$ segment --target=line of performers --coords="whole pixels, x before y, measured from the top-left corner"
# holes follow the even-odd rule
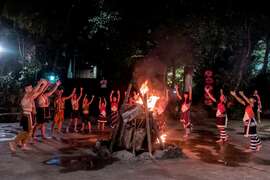
[[[76,93],[76,88],[73,89],[72,93],[68,96],[63,96],[64,91],[62,89],[58,89],[62,82],[58,81],[54,84],[50,84],[47,80],[41,79],[34,88],[31,84],[25,85],[24,90],[24,95],[21,101],[22,115],[20,123],[23,131],[19,132],[13,141],[9,143],[10,151],[15,152],[17,147],[19,147],[23,150],[27,150],[29,149],[27,145],[28,142],[36,138],[36,133],[40,128],[41,134],[43,139],[47,139],[46,134],[46,123],[50,121],[51,116],[49,106],[50,108],[50,102],[49,98],[54,94],[56,94],[56,97],[54,101],[54,114],[53,121],[51,125],[51,131],[52,137],[56,137],[61,134],[62,126],[64,121],[65,107],[65,103],[67,100],[71,100],[72,109],[71,118],[66,128],[67,134],[73,124],[74,126],[73,132],[78,132],[77,125],[81,115],[80,110],[80,101],[83,96],[83,89],[81,87],[79,97]],[[89,108],[95,97],[93,95],[90,99],[85,93],[82,103],[82,122],[81,131],[85,131],[87,125],[90,134],[92,129],[90,116],[89,112]],[[116,124],[118,119],[118,108],[120,100],[120,91],[118,90],[117,92],[111,91],[110,97],[111,117],[110,115],[111,122],[110,124],[113,129]],[[103,132],[106,122],[107,124],[107,117],[106,113],[107,103],[105,97],[99,97],[99,106],[98,129]],[[134,99],[130,98],[128,103],[134,103]]]
[[[15,140],[9,143],[10,148],[12,152],[15,152],[17,147],[19,147],[24,150],[28,150],[27,142],[36,138],[36,131],[40,129],[43,140],[46,139],[46,127],[45,125],[49,120],[51,116],[49,106],[50,108],[50,102],[49,98],[56,93],[56,97],[54,101],[54,117],[51,126],[51,133],[54,138],[61,134],[62,126],[64,121],[65,107],[65,103],[67,100],[71,100],[72,110],[71,118],[66,128],[67,134],[73,124],[74,126],[73,132],[78,132],[77,125],[80,118],[80,101],[83,96],[83,89],[81,87],[79,97],[76,93],[76,87],[69,96],[63,96],[64,91],[58,87],[62,84],[59,80],[54,84],[50,84],[47,80],[41,79],[34,88],[31,84],[27,84],[24,88],[25,92],[21,101],[22,115],[20,123],[23,130],[16,136]],[[262,145],[257,133],[257,123],[255,119],[255,113],[257,110],[259,123],[260,121],[260,116],[259,116],[261,108],[260,98],[257,91],[255,91],[253,96],[249,98],[246,97],[244,93],[240,91],[238,96],[234,90],[229,93],[241,104],[245,107],[245,112],[243,120],[244,126],[244,132],[245,136],[250,137],[250,147],[247,151],[259,151]],[[227,122],[227,101],[222,89],[220,92],[219,100],[212,96],[209,89],[205,89],[206,93],[212,101],[216,103],[217,108],[216,117],[216,124],[219,131],[220,137],[218,141],[223,143],[228,141],[228,136],[226,132]],[[187,139],[192,131],[192,124],[190,118],[190,111],[192,100],[192,88],[189,86],[189,91],[182,94],[179,93],[179,87],[176,85],[176,94],[181,103],[181,108],[180,120],[185,130],[184,138]],[[90,134],[92,128],[89,111],[89,107],[96,96],[89,97],[85,93],[82,103],[82,122],[81,131],[83,131],[87,128]],[[120,99],[120,90],[116,92],[112,91],[110,95],[111,118],[111,124],[112,128],[116,125],[118,117],[118,111]],[[106,99],[103,97],[99,99],[99,106],[98,129],[103,131],[108,118],[106,114],[107,104]],[[134,95],[128,98],[128,104],[135,104],[137,95],[134,91]]]
[[[243,120],[244,130],[244,136],[250,138],[250,144],[248,149],[246,149],[246,152],[253,152],[260,151],[262,144],[260,139],[257,133],[257,122],[255,117],[256,115],[260,124],[260,115],[262,107],[260,97],[256,89],[253,95],[249,98],[245,95],[243,91],[236,92],[232,90],[230,93],[245,109]],[[214,103],[217,107],[216,116],[216,125],[218,129],[219,133],[219,140],[216,141],[219,143],[224,143],[228,141],[228,136],[226,132],[227,124],[228,120],[227,111],[227,99],[221,88],[220,93],[219,101],[211,94],[209,89],[205,89],[205,92]],[[192,88],[190,87],[188,92],[184,92],[183,95],[180,95],[178,86],[175,86],[176,94],[180,102],[180,109],[181,111],[180,116],[180,120],[185,130],[184,138],[188,138],[189,135],[192,129],[192,124],[190,118],[190,112],[192,97]]]

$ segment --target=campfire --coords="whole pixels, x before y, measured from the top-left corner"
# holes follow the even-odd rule
[[[155,106],[157,102],[160,98],[159,96],[152,94],[148,97],[147,98],[147,107],[149,110],[150,111],[154,111],[155,107]],[[140,92],[142,96],[148,96],[148,94],[150,90],[148,86],[148,82],[147,80],[141,85],[140,90]],[[143,103],[143,101],[141,97],[139,97],[139,99],[135,102],[142,105]]]
[[[144,150],[148,150],[149,153],[152,154],[152,145],[158,141],[158,144],[163,147],[166,140],[166,135],[163,131],[162,134],[158,126],[158,121],[155,116],[156,112],[160,107],[157,106],[158,101],[162,99],[159,95],[163,93],[158,94],[156,90],[149,85],[149,81],[146,80],[139,88],[139,95],[137,98],[135,105],[131,106],[127,104],[127,100],[130,94],[132,84],[130,84],[122,107],[121,106],[120,117],[119,115],[120,120],[113,133],[111,147],[110,147],[112,152],[115,146],[126,149],[127,150],[131,150],[133,153]],[[147,142],[147,144],[144,143]]]

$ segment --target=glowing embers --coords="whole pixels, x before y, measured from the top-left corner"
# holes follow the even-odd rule
[[[160,98],[160,97],[153,94],[147,97],[147,106],[150,111],[153,111],[157,102]],[[147,94],[150,90],[148,86],[148,81],[145,81],[141,86],[140,91],[143,96],[147,95]],[[139,98],[136,102],[136,103],[141,104],[143,104],[143,102],[141,98]]]

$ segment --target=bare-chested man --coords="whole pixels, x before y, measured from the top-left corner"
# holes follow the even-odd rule
[[[49,107],[50,103],[49,97],[52,96],[59,86],[60,86],[61,82],[59,81],[57,81],[54,87],[49,91],[47,91],[47,90],[50,85],[49,82],[47,88],[45,88],[43,93],[37,98],[37,103],[38,103],[36,124],[33,130],[33,138],[35,138],[36,134],[36,130],[39,129],[41,130],[41,134],[43,139],[46,139],[46,128],[45,123],[48,122],[51,117],[50,115],[50,111]]]
[[[23,129],[16,137],[14,141],[9,143],[10,150],[13,152],[17,151],[16,150],[17,145],[21,145],[21,149],[26,150],[28,150],[27,146],[27,142],[29,138],[30,138],[32,134],[33,120],[33,110],[35,109],[35,105],[34,101],[44,90],[47,87],[48,81],[41,79],[43,80],[40,80],[35,88],[32,87],[32,85],[27,85],[24,87],[25,91],[25,93],[21,101],[22,112],[22,116],[21,121],[20,123]]]
[[[67,134],[69,131],[69,129],[73,121],[74,121],[74,132],[78,132],[77,129],[77,125],[79,118],[80,120],[79,102],[82,96],[83,88],[80,89],[80,94],[78,98],[76,93],[72,96],[71,100],[72,110],[72,116],[66,129]]]
[[[63,90],[59,90],[57,93],[57,98],[56,98],[54,103],[55,111],[54,120],[51,126],[51,133],[53,137],[54,135],[55,124],[57,127],[57,132],[58,134],[61,133],[62,125],[64,121],[64,117],[65,103],[66,100],[71,99],[76,92],[76,91],[75,87],[73,91],[70,96],[64,97],[62,96],[63,92]]]

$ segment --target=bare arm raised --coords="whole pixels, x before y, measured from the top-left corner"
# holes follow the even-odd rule
[[[112,98],[114,91],[112,89],[110,96],[110,102],[114,101],[112,99]]]
[[[88,105],[92,104],[93,101],[95,96],[93,95],[91,100],[88,104]]]
[[[217,102],[215,98],[211,95],[210,90],[207,88],[205,88],[205,91],[206,93],[213,102]]]
[[[74,88],[72,93],[67,97],[63,97],[64,101],[65,100],[71,99],[76,92],[76,88]]]
[[[180,94],[179,93],[179,89],[178,85],[175,85],[176,93],[177,96],[179,100],[182,100],[182,98]]]
[[[245,106],[246,105],[245,101],[244,101],[239,97],[237,95],[235,91],[232,91],[230,92],[233,97],[241,104]]]
[[[118,89],[117,94],[118,97],[117,98],[117,103],[121,102],[120,101],[120,95],[121,97],[120,92]]]
[[[81,98],[83,93],[83,88],[80,88],[80,95],[77,100],[78,101],[80,101]]]
[[[243,91],[239,91],[240,96],[248,103],[251,104],[250,100],[246,97]]]
[[[32,96],[34,100],[35,99],[40,95],[40,94],[44,92],[47,87],[48,89],[48,82],[45,80],[40,80],[42,81],[40,87],[38,84],[39,88],[37,91],[35,87],[33,94]]]
[[[61,84],[61,82],[59,81],[57,81],[53,89],[47,93],[45,95],[49,97],[53,94],[54,94],[54,93]]]

